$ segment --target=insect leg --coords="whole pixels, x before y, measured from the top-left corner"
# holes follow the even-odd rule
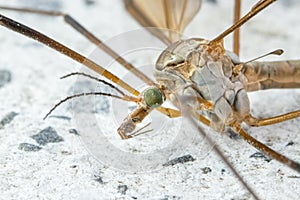
[[[240,182],[243,186],[254,198],[255,199],[259,199],[255,192],[254,191],[243,179],[238,172],[234,167],[228,160],[219,147],[209,136],[205,134],[205,133],[197,123],[193,117],[193,115],[197,119],[199,120],[202,116],[197,114],[193,111],[187,106],[185,106],[182,108],[183,116],[188,118],[192,123],[192,124],[198,131],[202,136],[205,136],[207,142],[212,146],[214,151],[223,161],[229,168]],[[209,126],[210,122],[207,118],[205,124]],[[190,114],[191,112],[192,114],[192,115]]]
[[[150,108],[140,106],[132,112],[129,116],[125,118],[123,122],[118,129],[118,133],[122,139],[128,139],[140,134],[136,134],[132,132],[135,130],[137,124],[142,122],[145,117],[153,110]],[[158,107],[157,110],[171,118],[180,117],[182,113],[178,110],[162,107]],[[193,111],[193,114],[199,121],[208,126],[210,125],[210,121],[208,119],[201,115]]]
[[[80,54],[69,48],[49,37],[31,28],[11,19],[6,17],[2,15],[0,15],[0,25],[1,25],[11,30],[33,39],[48,46],[53,49],[84,65],[92,70],[105,77],[113,82],[117,84],[129,92],[136,96],[140,93],[139,92],[110,72],[94,62],[88,58]]]
[[[248,125],[257,127],[260,126],[264,126],[278,123],[292,119],[299,117],[300,117],[300,110],[295,111],[291,112],[282,115],[276,116],[269,118],[262,119],[258,119],[252,116],[251,116],[247,119],[245,121]]]
[[[245,140],[251,145],[260,151],[261,151],[270,157],[288,166],[292,169],[300,173],[300,164],[278,153],[264,144],[260,142],[248,134],[246,131],[242,129],[241,125],[237,123],[233,123],[232,126],[233,130],[236,132]]]
[[[171,118],[181,117],[179,116],[181,116],[181,112],[177,110],[170,108],[166,108],[161,106],[161,107],[156,108],[156,110],[157,110],[163,114]]]
[[[88,40],[96,45],[113,58],[118,62],[124,67],[131,72],[141,79],[141,80],[150,85],[154,85],[154,82],[144,74],[132,65],[119,55],[116,52],[106,45],[99,39],[93,34],[84,27],[71,16],[67,14],[62,12],[50,11],[36,9],[26,8],[16,8],[10,7],[0,6],[0,9],[10,10],[20,12],[32,13],[41,15],[52,16],[58,16],[63,17],[64,21],[81,34],[88,39]]]
[[[88,58],[80,54],[69,48],[49,37],[31,28],[11,19],[4,16],[0,14],[0,25],[18,33],[33,39],[48,46],[53,49],[63,54],[84,65],[90,69],[105,77],[113,82],[117,84],[135,96],[139,96],[139,92],[126,83],[116,76]],[[168,108],[161,107],[157,109],[162,113],[170,117],[180,117],[180,112],[176,110]]]
[[[234,30],[233,37],[233,52],[238,56],[239,56],[240,42],[240,28],[238,28]],[[241,0],[235,0],[234,17],[234,23],[235,23],[240,19],[241,11]]]
[[[230,27],[216,37],[210,42],[211,44],[218,43],[223,40],[226,36],[235,30],[240,27],[249,20],[265,8],[277,0],[260,0],[254,5],[248,13],[247,13],[240,19]]]

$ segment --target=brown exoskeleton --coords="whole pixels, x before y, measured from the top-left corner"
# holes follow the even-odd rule
[[[246,92],[262,89],[277,88],[300,88],[300,61],[269,62],[253,62],[241,63],[227,53],[223,46],[223,38],[230,33],[238,28],[261,10],[274,1],[259,1],[244,17],[237,21],[234,25],[212,40],[210,41],[203,39],[191,39],[178,41],[169,46],[161,55],[156,64],[156,71],[154,75],[158,83],[157,90],[161,92],[161,96],[164,96],[173,101],[175,105],[179,105],[173,96],[175,94],[181,96],[195,94],[191,95],[198,101],[199,106],[191,106],[196,118],[199,114],[203,115],[201,111],[209,111],[207,118],[197,118],[202,122],[210,125],[217,131],[223,130],[225,125],[232,127],[234,131],[238,133],[249,143],[264,152],[268,155],[288,165],[300,173],[300,165],[297,163],[275,152],[246,133],[241,127],[241,123],[244,122],[251,126],[262,126],[276,123],[295,118],[300,116],[300,110],[274,117],[265,119],[257,119],[250,114],[250,107],[248,98]],[[134,112],[132,116],[126,119],[119,129],[119,134],[126,138],[126,134],[130,134],[131,128],[128,132],[127,126],[131,127],[134,123],[133,119],[139,119],[135,122],[140,122],[144,117],[144,110],[140,116]],[[138,1],[127,1],[129,11],[136,17],[142,7]],[[137,18],[143,25],[145,16]],[[282,54],[281,49],[271,53]],[[159,33],[160,38],[164,38],[165,34]],[[161,102],[162,97],[157,98]],[[171,33],[169,38],[174,37]]]
[[[299,62],[295,61],[277,62],[239,62],[224,49],[223,44],[224,37],[238,28],[256,14],[273,2],[269,0],[261,1],[243,18],[217,37],[211,40],[195,38],[176,42],[178,36],[172,32],[152,32],[170,46],[162,54],[157,62],[155,75],[156,79],[155,83],[140,72],[136,70],[128,63],[117,55],[100,41],[74,21],[70,16],[62,13],[46,12],[40,14],[58,15],[62,17],[75,28],[83,33],[96,44],[101,46],[108,53],[129,69],[151,86],[139,95],[139,93],[117,77],[90,60],[47,37],[1,15],[1,25],[33,38],[61,52],[83,64],[109,79],[137,97],[132,97],[123,93],[118,97],[124,100],[136,102],[139,107],[126,118],[118,130],[122,139],[126,139],[136,135],[134,131],[136,124],[142,121],[151,110],[157,109],[170,117],[180,117],[180,110],[165,108],[161,106],[165,99],[173,101],[175,105],[179,105],[174,95],[186,97],[187,105],[193,117],[198,119],[205,124],[210,125],[217,131],[223,130],[225,126],[229,126],[249,143],[266,154],[300,172],[299,164],[279,154],[253,138],[242,129],[241,123],[245,122],[251,126],[263,126],[299,117],[300,111],[293,112],[267,119],[257,119],[250,114],[249,100],[245,92],[271,88],[299,88]],[[182,32],[184,27],[198,10],[202,1],[153,1],[154,9],[161,8],[166,8],[165,15],[157,18],[165,17],[169,23],[162,25],[150,17],[146,12],[151,10],[143,10],[146,6],[138,3],[143,1],[129,1],[125,2],[130,13],[137,18],[140,23],[145,26],[154,26],[171,29]],[[167,8],[179,11],[171,12]],[[109,95],[111,94],[99,93],[99,95]],[[182,23],[176,24],[177,20]],[[33,13],[33,10],[26,10]],[[19,11],[27,11],[23,9]]]

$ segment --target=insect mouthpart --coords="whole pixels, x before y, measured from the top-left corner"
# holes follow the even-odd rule
[[[139,95],[143,99],[140,103],[139,101],[137,108],[130,113],[124,120],[120,126],[117,131],[121,138],[124,139],[128,139],[141,134],[144,133],[152,131],[152,129],[148,130],[142,130],[144,129],[151,124],[149,123],[138,130],[135,130],[137,125],[137,124],[141,123],[150,112],[154,109],[162,105],[166,98],[162,90],[156,87],[150,87],[146,89]]]

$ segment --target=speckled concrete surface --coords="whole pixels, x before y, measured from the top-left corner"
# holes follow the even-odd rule
[[[204,144],[188,124],[180,119],[170,120],[157,114],[152,116],[153,123],[161,123],[155,131],[127,141],[121,141],[116,133],[116,129],[128,111],[121,102],[105,98],[89,99],[62,105],[46,120],[42,119],[55,103],[73,92],[92,89],[109,90],[102,86],[92,84],[85,79],[71,78],[64,80],[58,79],[63,75],[84,69],[81,65],[31,40],[0,27],[0,103],[0,199],[252,199],[248,193],[208,145]],[[59,10],[71,14],[99,37],[117,48],[128,45],[131,51],[126,52],[126,58],[136,65],[144,67],[154,63],[160,46],[152,45],[149,51],[135,47],[135,43],[127,39],[136,39],[134,34],[140,26],[127,14],[120,1],[81,0],[63,1],[13,0],[8,2],[1,0],[0,5],[27,6]],[[285,54],[279,57],[270,56],[263,60],[282,60],[299,58],[300,29],[298,25],[300,21],[299,15],[300,3],[295,0],[279,0],[245,25],[242,30],[242,39],[241,60],[248,60],[278,48],[285,49]],[[208,130],[228,159],[261,199],[300,199],[300,175],[278,162],[257,155],[255,149],[240,139],[231,139],[225,134],[221,135]],[[35,28],[86,55],[109,65],[110,69],[118,66],[100,52],[91,44],[65,24],[62,19],[0,11],[0,12]],[[211,39],[231,24],[232,16],[232,1],[204,1],[201,10],[184,34],[191,37],[202,37]],[[300,162],[300,134],[299,118],[290,121],[272,126],[248,129],[249,133],[279,152]],[[271,90],[250,94],[253,115],[267,117],[298,109],[300,105],[300,90]],[[133,77],[119,68],[114,72],[130,82]],[[86,127],[93,119],[100,131],[98,136],[92,127]],[[243,7],[244,14],[252,5],[248,0]],[[231,50],[231,36],[226,39],[226,47]],[[123,37],[126,41],[119,45]],[[175,138],[182,142],[177,144]]]

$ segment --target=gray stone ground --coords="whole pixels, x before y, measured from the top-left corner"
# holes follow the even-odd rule
[[[82,70],[82,66],[40,44],[0,27],[0,143],[0,199],[252,199],[230,171],[208,146],[204,144],[190,125],[180,119],[170,120],[157,114],[151,117],[156,130],[129,141],[121,141],[116,133],[116,129],[128,111],[121,102],[107,98],[100,98],[77,101],[60,106],[47,121],[42,119],[52,106],[61,99],[77,91],[96,89],[111,91],[106,88],[75,77],[60,81],[59,77],[71,72]],[[140,27],[126,12],[119,1],[85,1],[81,0],[65,1],[36,1],[16,0],[12,1],[1,1],[0,5],[28,6],[59,10],[68,12],[101,38],[119,49],[127,44],[131,51],[126,52],[127,58],[139,67],[154,62],[157,56],[157,49],[145,52],[133,46],[134,32],[129,32]],[[256,150],[239,138],[231,139],[225,134],[221,135],[205,129],[220,147],[228,159],[246,181],[262,199],[299,199],[299,191],[300,175],[277,162],[261,156]],[[296,1],[286,1],[280,0],[242,27],[242,41],[241,60],[248,60],[278,48],[284,48],[285,54],[280,57],[270,56],[264,60],[282,60],[299,58],[300,29],[298,25],[300,21],[299,15],[300,3]],[[59,19],[0,11],[2,13],[44,32],[83,54],[96,58],[101,62],[111,64],[110,68],[119,67],[98,51],[88,42]],[[283,154],[300,162],[300,139],[299,118],[287,122],[267,127],[253,128],[247,129],[251,135]],[[186,36],[212,38],[231,24],[233,1],[204,1],[201,11],[187,29]],[[253,115],[267,117],[299,109],[300,105],[300,90],[271,90],[250,94]],[[132,76],[120,69],[112,71],[130,82]],[[251,2],[246,1],[243,7],[243,13],[250,8]],[[231,50],[231,36],[226,39],[226,47]],[[96,126],[100,132],[94,132]],[[124,43],[119,43],[123,37]]]

